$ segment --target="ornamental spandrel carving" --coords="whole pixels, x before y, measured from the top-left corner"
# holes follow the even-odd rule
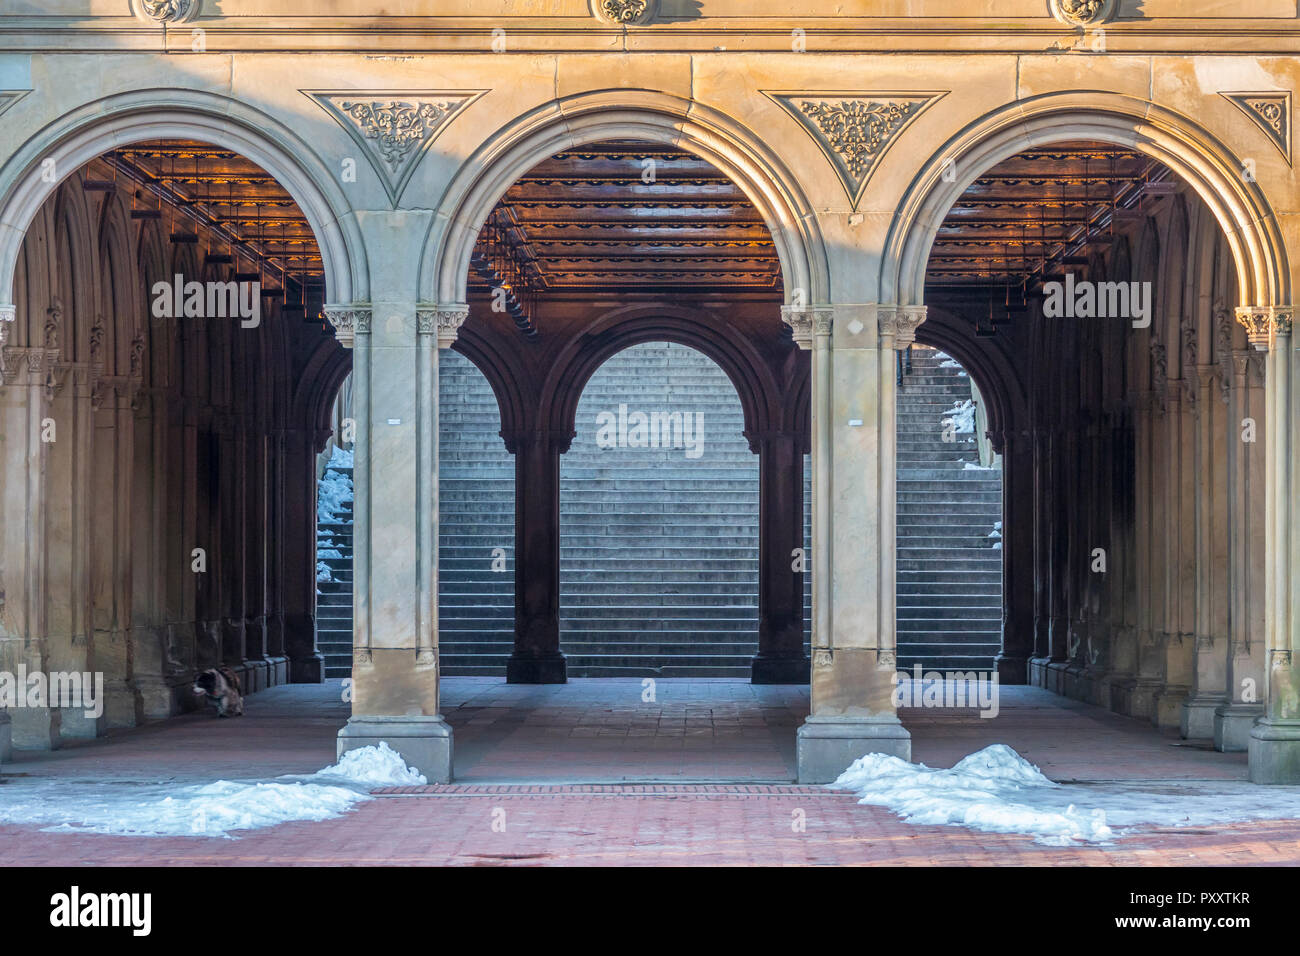
[[[852,204],[856,208],[872,173],[891,144],[922,112],[947,93],[910,94],[906,93],[856,94],[846,93],[806,94],[764,92],[787,112],[809,133],[835,169]]]
[[[591,9],[594,16],[601,21],[610,25],[623,26],[641,25],[650,22],[658,12],[658,0],[591,0]]]
[[[1114,13],[1115,0],[1050,0],[1050,9],[1055,18],[1068,26],[1079,28],[1094,28],[1108,21]]]
[[[304,92],[331,114],[361,148],[382,182],[391,202],[395,205],[423,155],[453,118],[487,91],[346,92]]]
[[[1278,149],[1289,165],[1291,164],[1291,93],[1287,90],[1257,93],[1220,93],[1254,122],[1269,138]]]

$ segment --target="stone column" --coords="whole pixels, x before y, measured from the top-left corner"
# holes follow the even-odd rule
[[[1025,684],[1028,680],[1029,661],[1034,651],[1033,619],[1034,615],[1033,464],[1031,432],[1008,429],[995,437],[994,447],[1003,457],[1003,535],[1002,539],[1003,593],[1002,649],[995,660],[1000,684]]]
[[[1219,475],[1214,398],[1212,391],[1217,365],[1196,366],[1195,380],[1196,398],[1193,408],[1195,424],[1194,450],[1195,510],[1195,564],[1194,652],[1190,692],[1181,704],[1180,733],[1186,739],[1208,739],[1213,737],[1216,709],[1224,702],[1227,658],[1225,643],[1215,632],[1213,620],[1213,595],[1216,573],[1228,563],[1219,560],[1218,542],[1214,538],[1215,514],[1222,496],[1216,485]]]
[[[910,759],[910,736],[899,721],[894,702],[896,663],[895,627],[896,509],[895,350],[910,344],[925,313],[924,307],[887,307],[868,304],[785,310],[800,346],[812,345],[812,417],[814,488],[814,621],[810,716],[798,732],[797,757],[799,780],[804,783],[830,782],[856,758],[875,751]]]
[[[465,307],[418,307],[415,293],[419,240],[428,224],[424,214],[401,212],[367,217],[365,223],[375,271],[370,280],[377,293],[370,306],[326,307],[326,317],[336,326],[341,343],[354,348],[354,396],[357,431],[354,453],[354,652],[351,719],[339,732],[338,753],[385,742],[432,782],[450,782],[453,768],[452,731],[440,713],[437,642],[438,400],[437,346],[449,346],[469,310]]]
[[[567,682],[565,657],[560,652],[559,608],[560,602],[560,456],[568,450],[573,436],[540,429],[528,429],[506,436],[507,449],[515,456],[515,645],[507,664],[507,683],[556,684]]]
[[[760,491],[759,520],[759,647],[752,664],[752,682],[756,684],[804,684],[810,680],[809,662],[803,651],[803,599],[802,576],[794,567],[795,550],[802,548],[803,472],[801,437],[792,433],[781,432],[767,435],[748,436],[751,449],[759,455]]]
[[[1237,309],[1237,320],[1246,326],[1251,343],[1266,353],[1266,514],[1265,547],[1267,657],[1265,713],[1252,726],[1248,748],[1250,780],[1257,783],[1300,784],[1300,672],[1296,658],[1300,617],[1300,444],[1296,435],[1300,414],[1300,388],[1296,388],[1299,361],[1291,346],[1293,314],[1290,308],[1247,308]]]
[[[1249,736],[1256,719],[1264,714],[1264,655],[1265,635],[1263,606],[1265,575],[1257,566],[1263,557],[1264,517],[1267,496],[1262,474],[1265,418],[1255,402],[1249,380],[1250,368],[1258,359],[1249,349],[1230,351],[1231,380],[1228,393],[1228,565],[1230,604],[1230,629],[1226,683],[1227,697],[1215,712],[1214,739],[1216,749],[1225,752],[1248,751]],[[1254,442],[1244,441],[1246,419],[1255,421]]]

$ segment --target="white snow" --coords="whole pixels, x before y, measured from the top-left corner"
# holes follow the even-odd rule
[[[974,462],[964,462],[964,470],[997,470],[998,466],[994,465],[984,466]]]
[[[860,803],[888,808],[913,825],[957,825],[980,831],[1025,834],[1044,844],[1104,843],[1142,828],[1204,825],[1262,819],[1300,819],[1300,787],[1268,788],[1267,800],[1261,799],[1258,786],[1247,783],[1191,781],[1143,781],[1056,785],[1008,745],[994,744],[968,756],[949,769],[934,769],[875,752],[856,760],[830,787],[856,791]]]
[[[71,832],[147,836],[229,836],[229,832],[265,828],[292,821],[317,821],[338,817],[358,803],[372,799],[368,791],[377,787],[426,784],[426,778],[407,766],[400,755],[383,743],[347,752],[336,764],[309,775],[289,775],[266,781],[225,781],[180,787],[151,785],[134,787],[106,782],[91,792],[65,782],[43,782],[30,787],[15,781],[4,788],[5,803],[0,804],[0,824],[41,824],[43,832]]]
[[[955,434],[973,434],[975,429],[975,405],[972,400],[956,401],[952,408],[946,411],[940,422],[942,426],[954,425]]]

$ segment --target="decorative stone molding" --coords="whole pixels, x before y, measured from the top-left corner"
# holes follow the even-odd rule
[[[423,335],[437,333],[439,348],[450,348],[458,336],[460,328],[469,316],[469,307],[465,305],[451,305],[449,306],[418,306],[417,311],[417,333]]]
[[[1249,341],[1257,350],[1266,351],[1270,348],[1273,335],[1290,335],[1292,327],[1293,311],[1290,307],[1241,306],[1235,310],[1236,319],[1247,331]]]
[[[303,91],[334,117],[366,154],[394,206],[423,155],[451,120],[487,91],[427,91],[385,92],[381,91],[321,92]]]
[[[1109,20],[1114,12],[1115,0],[1048,0],[1052,15],[1058,20],[1068,26],[1076,28],[1085,28],[1096,27]]]
[[[800,349],[811,349],[815,335],[830,335],[833,322],[833,309],[829,306],[782,306],[781,311],[782,321],[791,329],[793,340]]]
[[[131,4],[132,12],[139,18],[148,22],[163,25],[171,25],[185,23],[195,18],[200,10],[201,0],[132,0]]]
[[[904,349],[915,343],[916,329],[924,322],[927,314],[927,306],[879,306],[877,313],[877,317],[881,346],[896,349]]]
[[[766,95],[788,112],[809,133],[835,169],[852,204],[856,208],[871,174],[892,141],[927,108],[947,92],[913,94],[905,93],[858,94],[850,93],[783,93],[763,91]]]
[[[627,26],[642,25],[652,20],[658,12],[658,0],[591,0],[590,7],[594,16],[605,23],[618,26]]]
[[[831,648],[827,647],[814,647],[812,654],[812,666],[816,668],[829,668],[833,666],[833,652]]]
[[[1257,93],[1224,93],[1220,94],[1244,113],[1264,132],[1279,150],[1290,166],[1291,162],[1291,94],[1289,90]]]
[[[323,309],[325,319],[333,326],[337,340],[346,348],[354,348],[356,334],[369,334],[371,330],[371,320],[372,312],[369,306],[327,306]]]

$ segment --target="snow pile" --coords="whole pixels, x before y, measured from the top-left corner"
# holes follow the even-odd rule
[[[376,746],[369,746],[349,751],[342,756],[337,764],[324,769],[304,779],[320,781],[331,780],[370,788],[394,786],[426,785],[428,780],[416,770],[408,767],[400,755],[389,747],[386,742],[382,741]]]
[[[1001,537],[1002,539],[1002,521],[998,520],[994,525],[994,530],[990,532],[987,537],[995,539],[991,547],[993,550],[1000,550],[1002,547]]]
[[[1019,833],[1034,835],[1036,842],[1065,846],[1075,841],[1100,842],[1113,838],[1103,809],[1080,810],[1072,802],[1061,808],[1041,799],[1043,794],[1061,789],[1006,745],[995,744],[965,758],[949,770],[933,769],[879,753],[868,754],[853,763],[831,786],[857,791],[859,803],[886,807],[910,823],[929,825],[959,825],[986,832]]]
[[[974,434],[975,426],[975,405],[973,401],[967,400],[954,402],[953,407],[945,412],[940,424],[945,427],[952,425],[956,434]]]
[[[969,462],[964,462],[964,470],[997,470],[999,466],[995,465],[984,466],[977,463],[967,461]]]
[[[318,484],[318,523],[350,523],[350,519],[345,518],[341,514],[344,505],[353,501],[353,485],[350,477],[338,472],[328,471]]]
[[[383,743],[347,752],[339,762],[312,775],[282,777],[272,781],[220,781],[196,786],[127,788],[105,784],[93,793],[83,795],[65,783],[34,788],[11,785],[5,787],[6,802],[0,806],[0,824],[43,824],[43,832],[69,832],[145,836],[228,836],[231,831],[258,829],[295,821],[318,821],[339,817],[359,802],[370,800],[369,790],[382,786],[425,784],[426,778],[407,766],[400,755]]]

